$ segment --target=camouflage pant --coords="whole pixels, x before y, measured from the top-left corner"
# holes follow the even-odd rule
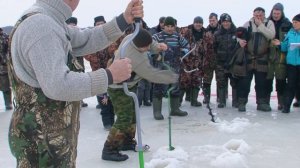
[[[210,84],[211,84],[214,74],[212,73],[216,70],[215,69],[214,67],[207,67],[209,68],[204,68],[203,71],[203,83]]]
[[[124,93],[123,89],[108,89],[108,92],[111,98],[114,109],[115,114],[117,118],[114,124],[111,129],[107,138],[107,141],[109,145],[112,150],[117,150],[128,141],[132,140],[135,136],[136,128],[136,120],[135,113],[134,102],[132,97],[128,96]],[[135,92],[136,92],[136,87],[129,89],[130,91]]]
[[[50,104],[44,103],[38,104],[44,99],[38,100],[40,97],[37,95],[28,95],[31,100],[36,101],[37,105],[23,104],[19,104],[13,114],[9,131],[9,139],[11,151],[17,160],[17,167],[22,168],[58,167],[67,168],[75,168],[77,152],[76,150],[79,127],[79,101],[72,105],[67,103],[62,106],[56,106],[56,103]],[[51,105],[53,106],[49,108],[45,106]],[[27,102],[31,102],[29,98]]]

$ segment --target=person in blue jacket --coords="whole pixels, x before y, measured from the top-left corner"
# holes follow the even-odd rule
[[[295,90],[297,90],[300,86],[300,14],[295,15],[292,20],[293,28],[290,29],[285,38],[281,43],[279,40],[274,40],[272,41],[273,45],[277,45],[280,49],[283,52],[287,52],[286,58],[287,66],[287,92],[284,104],[284,107],[282,111],[284,113],[289,113],[290,111],[290,107],[294,98],[295,94]]]

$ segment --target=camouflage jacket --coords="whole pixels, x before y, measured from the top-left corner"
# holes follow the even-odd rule
[[[101,68],[107,68],[107,64],[110,59],[113,58],[114,53],[117,48],[117,43],[115,42],[116,43],[112,43],[110,46],[103,50],[97,52],[93,54],[87,55],[84,58],[90,62],[90,65],[92,69],[92,71],[95,71]]]
[[[190,46],[191,49],[195,47],[196,47],[194,51],[184,59],[183,60],[183,64],[182,64],[184,69],[189,71],[191,70],[198,69],[198,71],[195,71],[191,73],[187,72],[182,72],[180,77],[181,87],[185,88],[192,87],[196,87],[201,85],[201,78],[203,77],[204,73],[203,71],[204,67],[207,68],[210,66],[211,62],[210,62],[213,57],[213,43],[214,39],[213,35],[209,32],[208,32],[203,28],[202,27],[201,32],[195,32],[195,31],[192,27],[185,30],[182,27],[181,32],[187,40],[189,42]],[[195,33],[199,33],[200,37],[200,39],[196,40],[194,32]]]

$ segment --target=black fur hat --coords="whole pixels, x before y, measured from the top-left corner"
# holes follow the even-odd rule
[[[105,23],[106,23],[104,16],[98,16],[94,18],[94,26],[95,26],[97,22],[101,22],[101,21]]]
[[[292,20],[295,21],[299,21],[300,23],[300,14],[296,14],[298,15],[294,16]]]
[[[141,28],[137,35],[136,36],[133,40],[133,42],[136,46],[136,47],[140,48],[149,46],[152,42],[152,37],[150,33],[146,30],[142,28]]]
[[[249,36],[247,28],[243,27],[238,27],[236,30],[236,34],[235,32],[236,37],[241,39],[248,40]]]
[[[71,17],[65,21],[67,24],[71,24],[72,23],[76,25],[77,25],[77,18],[75,17]]]

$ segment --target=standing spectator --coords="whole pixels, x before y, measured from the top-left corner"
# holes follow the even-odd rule
[[[295,90],[300,87],[300,45],[299,47],[300,41],[300,14],[295,15],[292,20],[293,27],[294,28],[290,29],[285,38],[281,43],[278,39],[273,40],[273,44],[279,46],[280,50],[283,52],[287,52],[286,60],[287,66],[287,95],[285,99],[284,106],[282,112],[285,113],[289,113],[290,111],[291,104],[295,95]],[[292,43],[299,45],[297,46],[292,46]]]
[[[75,57],[77,58],[73,60],[77,62],[76,65],[80,65],[78,66],[79,68],[79,70],[80,68],[83,73],[85,70],[84,64],[84,60],[83,57]],[[70,18],[66,20],[66,22],[69,26],[73,27],[77,27],[78,19],[75,17],[70,17]],[[81,107],[86,107],[89,105],[82,100],[79,102],[81,103]]]
[[[68,25],[64,22],[71,17],[72,13],[78,6],[79,0],[37,0],[24,14],[17,22],[11,34],[11,54],[8,58],[8,69],[14,92],[16,107],[12,115],[9,130],[9,140],[11,152],[16,158],[18,167],[26,168],[47,167],[68,167],[72,168],[76,167],[77,146],[80,121],[80,100],[107,92],[108,85],[115,83],[119,83],[129,78],[131,73],[131,64],[128,58],[115,60],[108,68],[86,73],[78,72],[73,58],[86,55],[101,50],[118,39],[129,25],[134,22],[134,18],[139,17],[143,17],[143,9],[142,2],[137,0],[131,0],[123,13],[101,27],[97,27],[90,29],[81,30],[75,27],[66,26]]]
[[[167,44],[168,50],[162,53],[156,58],[156,66],[161,69],[165,69],[167,65],[174,71],[179,74],[180,70],[181,70],[180,66],[181,66],[180,60],[181,54],[181,50],[187,50],[189,47],[187,40],[180,36],[175,30],[176,26],[174,17],[169,16],[165,18],[164,26],[164,30],[160,32],[153,35],[153,39],[158,42]],[[159,84],[155,83],[153,89],[153,112],[155,120],[163,120],[164,118],[161,113],[162,107],[162,98],[167,96],[168,85]],[[179,82],[173,85],[173,89],[170,93],[170,108],[171,110],[170,115],[175,116],[185,116],[189,114],[185,111],[183,111],[179,108],[180,106],[180,100],[181,92],[179,84]]]
[[[191,97],[190,95],[191,106],[199,106],[203,105],[199,102],[197,100],[202,81],[204,68],[203,67],[203,61],[206,57],[210,57],[213,52],[213,40],[214,40],[213,36],[210,32],[206,31],[204,27],[203,26],[203,18],[199,16],[198,16],[194,18],[193,25],[190,26],[190,29],[186,30],[184,38],[188,41],[191,48],[195,48],[193,47],[196,46],[195,50],[186,58],[183,61],[183,65],[187,70],[200,69],[197,71],[189,73],[183,72],[182,71],[180,78],[181,82],[180,86],[185,90],[189,90]]]
[[[253,12],[253,16],[250,20],[245,23],[243,27],[248,28],[249,37],[249,41],[243,40],[239,40],[240,46],[246,46],[247,56],[247,63],[248,61],[247,70],[248,70],[246,78],[241,79],[241,86],[238,90],[239,98],[239,110],[246,110],[245,106],[248,101],[248,96],[250,92],[251,82],[255,75],[255,86],[256,96],[257,110],[262,111],[272,111],[268,101],[268,97],[269,91],[265,88],[267,88],[267,79],[268,63],[270,52],[270,42],[275,36],[275,29],[273,21],[265,18],[265,10],[260,7],[256,7]]]
[[[207,54],[204,59],[203,66],[203,91],[205,96],[204,97],[203,103],[205,104],[210,102],[211,90],[211,84],[213,79],[214,73],[214,72],[216,69],[216,55],[214,51],[212,52],[214,53]],[[208,25],[206,30],[209,32],[211,32],[213,34],[217,31],[219,30],[220,26],[218,23],[218,15],[215,13],[211,13],[209,16],[209,25]],[[218,92],[217,90],[217,94],[218,96]],[[217,99],[218,101],[218,98]]]
[[[221,15],[220,20],[221,27],[220,28],[216,33],[215,31],[215,38],[214,47],[216,55],[216,72],[217,88],[219,97],[219,101],[218,108],[224,108],[226,105],[226,93],[228,81],[229,77],[230,79],[230,83],[232,87],[232,106],[237,108],[236,81],[229,72],[228,69],[225,68],[227,63],[231,58],[233,53],[231,52],[234,50],[236,42],[237,42],[235,36],[236,28],[232,21],[231,17],[229,14],[225,13]]]
[[[96,71],[99,69],[103,68],[107,68],[109,60],[114,57],[114,53],[117,48],[117,43],[115,42],[108,47],[102,50],[92,54],[88,55],[87,54],[84,58],[90,62],[90,64],[92,71]],[[100,94],[96,95],[98,104],[96,107],[97,109],[101,109],[100,113],[102,118],[102,122],[104,129],[108,131],[112,126],[114,124],[115,118],[113,106],[109,96],[107,93],[102,93],[104,94]],[[94,26],[98,26],[102,25],[106,23],[104,16],[98,16],[94,18]]]
[[[3,93],[3,96],[5,104],[5,108],[6,110],[10,110],[13,108],[12,105],[12,94],[10,84],[7,67],[7,63],[8,47],[8,35],[5,33],[4,33],[2,28],[0,28],[0,89]]]
[[[153,35],[157,33],[162,31],[164,29],[164,25],[165,17],[163,16],[159,18],[159,24],[158,25],[153,27],[149,29],[150,33]]]
[[[282,110],[284,102],[284,92],[286,89],[286,61],[285,59],[286,53],[280,51],[278,47],[274,46],[273,45],[270,49],[269,63],[268,68],[268,73],[267,77],[268,81],[268,92],[269,90],[268,99],[269,103],[270,101],[270,96],[273,89],[273,80],[275,76],[276,83],[275,85],[277,93],[278,105],[278,110]],[[288,31],[291,29],[292,25],[288,18],[285,17],[283,4],[279,3],[276,3],[273,7],[269,16],[268,19],[273,21],[274,22],[276,34],[275,35],[275,39],[278,39],[279,41],[283,41]]]

